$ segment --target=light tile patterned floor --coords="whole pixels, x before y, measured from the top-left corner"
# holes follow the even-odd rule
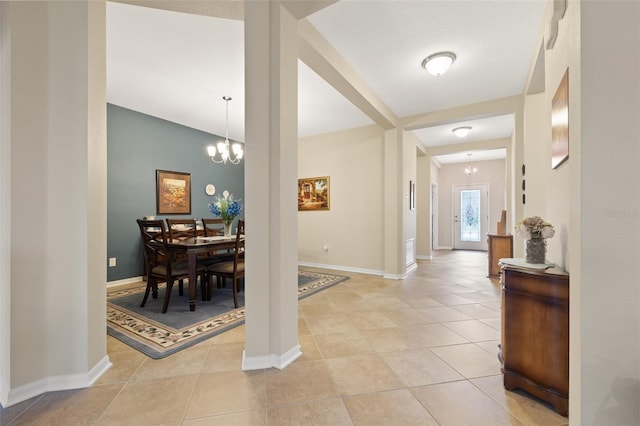
[[[433,261],[419,261],[419,267],[406,280],[388,280],[375,276],[347,273],[351,279],[301,301],[299,305],[299,339],[304,355],[282,371],[275,369],[247,372],[240,371],[245,327],[240,327],[162,360],[151,359],[108,336],[108,351],[113,367],[90,389],[48,393],[0,411],[0,425],[290,425],[566,425],[569,420],[558,415],[547,405],[521,392],[504,391],[496,350],[500,339],[500,293],[497,281],[486,278],[487,257],[485,252],[444,251],[435,253]]]

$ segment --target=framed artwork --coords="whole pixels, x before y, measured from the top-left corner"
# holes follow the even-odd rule
[[[330,210],[330,179],[327,175],[323,177],[315,177],[298,179],[298,211],[323,210]]]
[[[156,194],[157,214],[191,214],[191,175],[188,173],[175,172],[162,170],[156,170]]]
[[[415,182],[411,180],[410,179],[409,188],[409,206],[410,210],[415,210]]]
[[[552,115],[551,119],[552,135],[552,145],[551,143],[552,156],[551,161],[552,165],[552,169],[555,169],[567,159],[569,155],[569,116],[568,103],[569,99],[568,76],[568,67],[554,95],[552,102]]]

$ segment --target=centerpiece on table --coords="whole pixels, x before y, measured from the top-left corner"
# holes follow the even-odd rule
[[[243,210],[243,205],[240,199],[234,199],[233,195],[225,191],[222,196],[218,195],[213,203],[209,203],[209,208],[212,214],[222,219],[224,227],[224,236],[229,237],[232,235],[232,225],[234,220]]]
[[[516,225],[515,230],[517,235],[526,240],[526,262],[534,264],[544,264],[546,256],[546,239],[553,237],[555,233],[554,227],[539,216],[526,218]]]

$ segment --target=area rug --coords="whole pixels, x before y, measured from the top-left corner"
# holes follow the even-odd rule
[[[144,285],[133,288],[108,292],[107,297],[107,333],[152,358],[160,359],[243,324],[245,319],[244,292],[239,293],[239,308],[234,308],[232,291],[230,287],[215,290],[211,301],[204,302],[198,299],[195,312],[190,312],[186,284],[183,297],[178,294],[177,282],[173,287],[170,303],[166,314],[161,313],[164,295],[164,284],[160,285],[157,299],[149,298],[144,308],[139,307],[145,289]],[[298,271],[298,299],[303,298],[344,281],[349,277],[308,271]],[[198,285],[198,298],[200,294]]]

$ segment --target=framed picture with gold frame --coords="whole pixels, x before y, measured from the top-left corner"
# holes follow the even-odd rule
[[[191,175],[187,173],[160,170],[156,170],[156,192],[157,214],[191,214]]]
[[[298,211],[325,210],[330,210],[330,179],[327,175],[322,177],[315,177],[298,179]]]

